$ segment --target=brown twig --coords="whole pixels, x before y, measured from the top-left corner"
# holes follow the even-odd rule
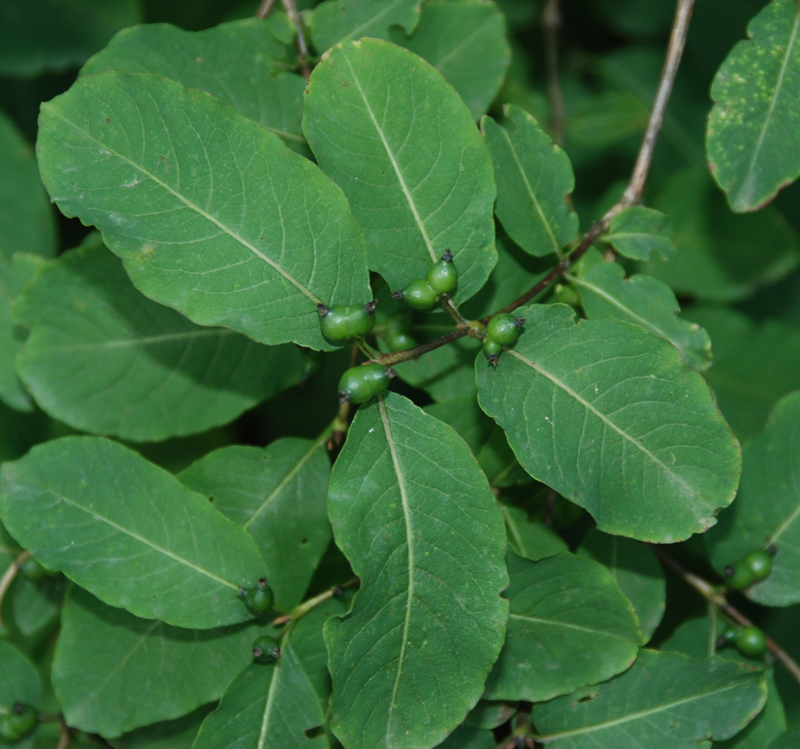
[[[743,626],[751,626],[752,622],[737,609],[728,602],[724,594],[720,590],[703,579],[686,570],[683,566],[664,551],[661,547],[651,544],[651,547],[660,559],[715,607],[737,623]],[[800,666],[771,638],[767,636],[767,647],[800,684]]]
[[[563,145],[564,135],[564,102],[560,85],[558,51],[558,34],[561,24],[559,0],[547,0],[542,15],[542,25],[544,29],[546,56],[547,78],[547,89],[551,112],[550,117],[551,134],[556,145]]]
[[[275,3],[275,0],[262,0],[255,14],[256,17],[264,19],[268,16],[272,9]]]
[[[298,61],[300,65],[301,71],[307,81],[310,77],[310,68],[308,64],[308,50],[302,29],[302,26],[295,0],[281,0],[284,9],[295,28],[297,33],[296,40],[298,51]]]
[[[375,360],[386,367],[393,366],[399,363],[413,359],[435,349],[453,342],[468,335],[471,329],[466,326],[435,340],[403,351],[381,354]]]
[[[5,596],[13,581],[19,572],[21,566],[30,556],[30,551],[24,550],[18,555],[8,567],[0,580],[0,612],[2,608],[2,604]],[[0,613],[0,628],[3,624],[2,619],[2,614]]]
[[[299,619],[315,607],[336,596],[341,595],[344,589],[358,585],[360,580],[356,577],[349,580],[341,585],[333,587],[307,600],[300,604],[287,615],[282,615],[273,620],[273,625],[282,625]]]

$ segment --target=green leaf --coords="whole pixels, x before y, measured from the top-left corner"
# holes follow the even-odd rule
[[[474,377],[469,368],[481,346],[479,340],[468,337],[464,337],[449,345],[440,347],[422,357],[398,364],[394,368],[402,380],[424,390],[437,402],[448,402],[459,396],[464,398],[476,392]]]
[[[332,473],[329,495],[329,513],[337,541],[362,581],[351,612],[345,619],[330,621],[324,629],[334,687],[332,699],[332,730],[351,749],[376,746],[431,747],[444,739],[461,721],[480,696],[485,678],[502,645],[508,606],[498,595],[508,582],[503,556],[505,543],[502,516],[485,479],[465,444],[450,430],[400,396],[390,394],[359,410]]]
[[[652,550],[638,542],[616,536],[610,536],[593,529],[584,540],[578,551],[578,555],[598,562],[606,567],[617,583],[621,591],[633,605],[641,628],[644,642],[649,641],[664,615],[666,603],[666,586],[661,566]]]
[[[800,241],[796,232],[773,205],[756,214],[744,216],[733,215],[708,175],[697,170],[686,170],[671,176],[655,200],[654,206],[672,217],[675,223],[678,251],[674,260],[667,262],[655,257],[642,269],[671,287],[676,294],[717,301],[732,301],[744,298],[761,285],[778,280],[796,267],[800,258]]]
[[[260,632],[258,623],[202,631],[176,628],[155,620],[140,619],[121,609],[109,607],[76,586],[71,592],[64,607],[52,670],[53,685],[69,725],[110,739],[145,724],[179,717],[221,696],[229,684],[252,660],[251,644]]]
[[[582,305],[589,319],[614,319],[626,321],[640,326],[665,339],[678,349],[685,362],[699,371],[703,371],[711,365],[711,341],[707,332],[696,324],[679,318],[680,308],[673,292],[668,286],[654,278],[644,275],[635,275],[625,280],[625,271],[618,263],[604,262],[594,267],[583,276],[568,275],[569,281],[578,287]]]
[[[721,740],[733,736],[744,727],[763,706],[766,694],[763,672],[745,665],[712,658],[696,661],[680,654],[642,650],[633,668],[603,684],[588,687],[534,708],[533,720],[543,739],[559,749],[617,749],[623,746],[662,746],[667,736],[670,749],[694,749],[710,746],[710,739]]]
[[[216,707],[216,703],[211,703],[187,715],[173,721],[159,722],[145,726],[116,739],[114,745],[120,749],[191,749],[200,726],[205,717]]]
[[[481,699],[478,703],[468,715],[465,723],[471,727],[487,729],[493,729],[507,722],[517,711],[516,703],[499,700],[497,701]]]
[[[327,519],[326,502],[330,465],[325,449],[326,435],[315,441],[293,438],[278,439],[264,449],[242,446],[225,447],[208,454],[180,474],[178,478],[185,486],[213,500],[213,506],[229,519],[249,532],[255,541],[265,561],[268,579],[279,607],[289,609],[301,601],[316,568],[333,535]]]
[[[0,640],[0,705],[5,707],[12,705],[17,701],[39,708],[41,695],[41,678],[36,667],[25,654],[9,641],[4,638]]]
[[[561,253],[561,249],[575,237],[578,229],[578,218],[565,199],[571,193],[574,186],[574,177],[569,159],[565,153],[555,145],[534,118],[515,105],[509,105],[504,109],[505,119],[503,127],[487,116],[481,120],[481,127],[492,156],[498,193],[496,211],[503,226],[514,241],[528,253],[537,256]]]
[[[379,40],[365,39],[359,42],[344,42],[332,49],[312,74],[305,100],[303,129],[321,167],[344,191],[368,241],[370,268],[379,272],[394,289],[402,289],[411,281],[425,276],[431,264],[438,261],[445,249],[450,248],[460,273],[456,301],[468,300],[484,284],[496,262],[492,214],[495,192],[490,156],[463,101],[437,71],[411,52]]]
[[[285,71],[293,65],[292,50],[275,39],[262,19],[250,18],[220,25],[201,32],[190,32],[164,24],[140,25],[119,33],[106,48],[90,59],[81,72],[82,76],[113,69],[130,73],[150,73],[176,81],[185,87],[205,91],[220,100],[230,104],[242,114],[282,138],[290,148],[304,155],[308,153],[301,127],[303,96],[306,83],[302,76]]]
[[[345,40],[352,40],[368,37],[389,40],[389,29],[393,26],[402,26],[409,35],[413,32],[419,20],[421,0],[325,0],[315,8],[312,17],[312,41],[318,52],[322,53],[338,42]]]
[[[731,739],[717,744],[720,749],[763,749],[763,747],[772,746],[771,742],[785,732],[787,724],[783,706],[775,683],[774,672],[771,667],[766,673],[767,701],[761,712],[739,733]]]
[[[536,561],[568,551],[568,545],[558,534],[542,522],[531,518],[524,508],[502,504],[500,506],[504,516],[510,546],[516,554],[529,560]]]
[[[16,77],[33,77],[48,71],[58,71],[80,65],[92,54],[104,46],[119,29],[142,21],[138,0],[39,0],[35,5],[25,0],[5,0],[0,6],[0,75]]]
[[[331,349],[320,334],[317,303],[362,304],[370,298],[364,240],[341,192],[309,161],[289,151],[276,136],[208,95],[155,76],[105,72],[79,79],[68,92],[43,106],[37,147],[44,182],[63,213],[99,227],[109,248],[122,258],[135,285],[152,299],[174,307],[198,324],[228,326],[264,343],[295,342],[319,349]]]
[[[656,210],[640,206],[632,206],[616,215],[611,221],[608,232],[602,236],[602,239],[612,245],[619,254],[635,260],[649,260],[652,252],[658,252],[664,260],[672,260],[675,256],[676,250],[675,245],[676,241],[672,219]]]
[[[9,406],[20,411],[28,412],[33,410],[32,400],[19,379],[15,366],[15,358],[25,336],[24,332],[16,326],[12,317],[12,306],[28,282],[45,261],[40,256],[18,253],[13,255],[8,264],[0,257],[0,397]]]
[[[569,693],[582,686],[606,680],[631,666],[642,638],[634,610],[620,590],[611,574],[601,564],[566,553],[534,562],[509,554],[508,565],[511,584],[505,594],[510,601],[510,612],[505,645],[486,683],[485,696],[491,699],[522,700],[538,702]]]
[[[0,194],[0,260],[9,261],[14,253],[28,253],[52,258],[56,250],[56,237],[54,216],[41,182],[33,150],[11,120],[0,109]],[[2,56],[2,45],[0,41],[0,59]]]
[[[218,707],[202,724],[192,749],[250,749],[254,747],[274,749],[300,749],[304,747],[326,749],[328,741],[310,739],[305,732],[323,723],[323,713],[307,675],[289,643],[283,640],[279,662],[274,666],[252,663],[229,686]]]
[[[496,426],[489,439],[485,442],[477,456],[479,464],[493,487],[506,487],[531,483],[533,479],[520,466],[512,450],[502,429]]]
[[[476,120],[486,112],[499,90],[511,60],[511,49],[506,38],[504,17],[495,4],[486,0],[462,0],[458,3],[447,0],[431,0],[425,4],[418,26],[411,37],[399,30],[390,30],[391,41],[412,51],[433,65],[458,92]]]
[[[769,745],[769,749],[795,749],[800,741],[800,727],[796,727],[779,737]]]
[[[710,170],[719,185],[727,194],[730,207],[736,212],[755,211],[773,199],[777,191],[800,176],[800,139],[793,124],[800,115],[798,77],[800,73],[800,9],[795,0],[772,0],[750,23],[747,30],[749,39],[736,44],[718,71],[711,88],[711,96],[715,103],[708,120],[707,147]]]
[[[731,308],[693,307],[687,315],[709,332],[713,343],[714,363],[704,374],[714,393],[720,409],[740,440],[749,439],[763,428],[774,405],[784,396],[800,387],[800,329],[771,320],[759,324]]]
[[[496,743],[493,735],[491,731],[466,725],[461,725],[440,744],[438,745],[439,749],[494,749]]]
[[[478,406],[474,391],[463,397],[455,398],[427,405],[424,410],[429,414],[452,427],[466,442],[473,454],[477,453],[494,428],[493,423]]]
[[[583,321],[576,326],[572,307],[535,305],[518,311],[526,318],[525,331],[512,349],[503,354],[496,369],[479,356],[475,363],[481,407],[502,426],[521,464],[530,474],[594,515],[602,531],[650,541],[673,542],[713,526],[715,513],[733,500],[740,466],[739,446],[717,409],[701,376],[683,364],[677,351],[665,341],[636,326],[613,320]]]
[[[750,599],[769,606],[784,606],[800,602],[800,489],[796,478],[800,471],[800,451],[797,446],[800,435],[800,391],[781,400],[775,408],[765,429],[745,447],[741,482],[735,503],[725,512],[721,513],[718,525],[707,537],[712,562],[719,571],[743,558],[750,551],[774,545],[777,549],[771,574],[764,580],[745,591]]]
[[[157,440],[200,432],[228,422],[261,401],[298,382],[302,375],[302,358],[296,346],[264,347],[226,328],[200,328],[175,311],[146,299],[132,284],[118,259],[101,245],[77,247],[46,267],[20,298],[14,309],[16,321],[32,329],[18,359],[19,374],[41,407],[56,418],[84,431],[115,435],[132,440]]]
[[[29,637],[40,632],[46,627],[52,624],[59,616],[63,603],[66,586],[63,576],[47,576],[37,581],[31,581],[20,575],[16,580],[11,592],[11,598],[14,623],[24,637]]]
[[[263,560],[249,535],[215,511],[206,498],[186,489],[174,477],[121,445],[98,437],[65,437],[33,448],[25,458],[3,465],[0,514],[10,533],[49,569],[59,570],[109,605],[122,607],[139,617],[158,618],[177,627],[208,628],[242,622],[252,618],[237,594],[240,585],[254,585],[263,572]]]

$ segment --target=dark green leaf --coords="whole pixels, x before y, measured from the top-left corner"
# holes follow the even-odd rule
[[[486,0],[466,0],[456,3],[445,0],[430,0],[424,6],[418,26],[411,37],[398,30],[391,30],[390,40],[412,51],[436,67],[461,96],[476,119],[486,112],[498,92],[511,60],[511,51],[505,35],[505,24],[503,16],[494,3]]]
[[[769,749],[795,749],[800,741],[800,727],[796,727],[779,737],[769,745]]]
[[[315,8],[312,18],[312,41],[318,52],[322,53],[341,40],[354,40],[367,37],[389,40],[389,29],[393,26],[402,26],[409,35],[413,32],[418,22],[422,0],[325,0]]]
[[[696,661],[680,654],[642,650],[633,668],[603,684],[584,688],[572,694],[534,707],[533,720],[538,730],[548,743],[559,749],[618,749],[623,746],[653,747],[662,745],[667,736],[670,749],[693,749],[710,744],[710,739],[721,740],[735,735],[762,709],[766,694],[763,672],[744,665],[713,658]]]
[[[438,745],[439,749],[494,749],[496,744],[492,731],[461,724],[444,742]]]
[[[498,192],[496,211],[499,218],[511,238],[529,254],[540,256],[557,253],[576,236],[579,219],[565,200],[574,187],[574,177],[569,159],[565,153],[553,143],[534,118],[515,105],[509,105],[504,110],[505,116],[504,127],[488,117],[481,119],[481,127],[492,155]]]
[[[303,91],[306,83],[302,76],[285,72],[293,63],[290,48],[278,42],[262,19],[248,18],[194,33],[166,25],[156,24],[136,26],[117,35],[107,47],[89,60],[80,75],[94,74],[111,69],[134,73],[150,73],[174,80],[186,87],[206,91],[219,100],[229,103],[242,114],[280,137],[295,151],[307,153],[301,127]]]
[[[0,639],[0,705],[8,706],[17,701],[37,707],[40,705],[41,691],[41,680],[38,670],[25,654],[9,641],[5,639]]]
[[[208,702],[219,698],[233,679],[252,659],[251,644],[260,632],[258,623],[202,631],[172,627],[157,620],[140,619],[121,609],[109,607],[76,586],[66,601],[52,671],[53,684],[69,725],[110,739],[145,724],[179,717]]]
[[[649,641],[661,620],[665,610],[666,600],[665,581],[661,566],[652,550],[641,543],[616,536],[612,536],[593,530],[586,538],[577,553],[581,556],[592,559],[604,565],[616,581],[620,589],[632,604],[640,624],[644,642]]]
[[[502,429],[496,426],[489,439],[485,442],[477,456],[479,464],[486,475],[491,485],[495,487],[505,487],[530,483],[534,480],[519,464],[512,450]]]
[[[509,545],[517,554],[529,560],[536,561],[567,551],[568,547],[565,541],[554,531],[539,520],[535,520],[529,516],[525,509],[500,503],[500,507],[503,513],[508,534]]]
[[[98,437],[67,437],[35,447],[24,459],[3,465],[0,513],[9,532],[48,568],[64,571],[66,575],[110,605],[123,607],[140,617],[159,618],[178,627],[207,628],[242,622],[252,618],[237,594],[240,585],[254,585],[263,572],[263,561],[253,541],[244,531],[218,513],[204,497],[186,489],[174,477],[119,444]]]
[[[795,268],[800,258],[798,235],[776,208],[770,207],[757,214],[745,216],[733,215],[707,174],[693,169],[677,173],[669,179],[655,200],[654,206],[674,219],[678,251],[674,260],[666,263],[655,256],[643,270],[668,284],[676,294],[717,301],[731,301],[744,298],[759,286],[779,279]]]
[[[726,419],[741,440],[749,439],[763,428],[771,410],[781,397],[800,388],[800,330],[776,321],[767,321],[759,325],[733,309],[727,308],[694,307],[686,315],[704,327],[711,336],[714,357],[713,365],[704,374]]]
[[[277,137],[208,95],[155,76],[105,72],[79,79],[67,93],[43,106],[37,147],[44,181],[63,213],[99,227],[110,249],[122,258],[135,285],[154,300],[173,306],[198,324],[228,326],[264,343],[297,342],[317,349],[332,348],[321,335],[316,303],[357,304],[370,299],[364,240],[341,192],[310,162],[286,149]]]
[[[480,350],[481,342],[469,337],[464,337],[449,345],[440,347],[422,357],[396,365],[394,368],[402,380],[427,391],[436,402],[444,402],[452,400],[456,397],[465,397],[476,392],[474,375],[470,368],[476,353]]]
[[[686,363],[699,371],[707,369],[711,363],[711,341],[707,332],[698,325],[679,318],[680,308],[674,294],[668,286],[654,278],[644,275],[635,275],[626,280],[624,269],[616,263],[604,262],[594,267],[583,276],[568,276],[569,280],[578,287],[582,304],[588,319],[615,319],[634,323],[665,339],[678,349]]]
[[[611,221],[608,232],[601,238],[612,245],[619,254],[635,260],[649,260],[653,251],[658,252],[664,260],[672,260],[675,255],[675,235],[672,219],[658,211],[641,206],[633,206],[616,215]]]
[[[476,706],[468,715],[465,723],[471,727],[487,729],[492,729],[505,723],[516,713],[517,707],[516,703],[499,700],[480,700]]]
[[[289,643],[285,640],[281,646],[281,656],[276,666],[252,663],[230,684],[216,711],[210,714],[203,723],[192,749],[294,749],[310,748],[326,749],[328,743],[323,739],[311,740],[305,732],[323,723],[323,713],[307,675]]]
[[[600,564],[567,553],[563,553],[535,563],[510,554],[508,564],[511,584],[504,595],[510,600],[510,612],[505,645],[486,683],[485,695],[489,698],[538,702],[569,693],[582,686],[603,681],[629,668],[635,658],[642,638],[634,610],[620,590],[611,574]]]
[[[117,31],[142,20],[138,0],[38,0],[35,4],[24,0],[5,0],[0,6],[0,75],[32,77],[47,71],[56,71],[80,65],[92,54],[104,46]]]
[[[521,464],[530,474],[593,514],[601,530],[642,540],[673,542],[710,527],[719,508],[732,502],[740,466],[739,446],[719,413],[701,376],[684,365],[677,351],[665,341],[636,326],[612,320],[584,321],[576,326],[571,307],[535,305],[518,311],[526,318],[525,331],[512,349],[503,354],[496,369],[479,356],[476,363],[480,406],[502,426]]]
[[[274,590],[276,605],[287,610],[301,601],[311,578],[331,538],[331,530],[327,518],[326,499],[330,465],[325,449],[327,435],[315,441],[292,438],[283,438],[272,443],[265,449],[241,446],[224,447],[211,453],[195,463],[178,477],[183,484],[213,501],[213,506],[228,518],[248,531],[255,541],[264,559],[270,587]]]
[[[707,148],[711,173],[728,196],[731,208],[738,212],[757,210],[774,197],[777,191],[800,175],[800,141],[793,123],[799,118],[800,79],[800,8],[795,0],[772,0],[752,21],[747,29],[749,40],[737,43],[718,71],[710,91],[715,104],[708,119]]]
[[[424,277],[428,269],[449,247],[459,270],[458,302],[468,299],[482,287],[496,262],[492,214],[495,192],[490,156],[463,101],[437,71],[409,51],[379,40],[367,39],[357,42],[345,42],[334,48],[312,74],[305,102],[303,128],[322,169],[343,189],[367,237],[370,267],[380,273],[394,289],[402,289],[413,280]]]
[[[739,733],[731,739],[715,745],[721,749],[763,749],[763,747],[772,746],[771,742],[786,731],[786,718],[781,700],[776,687],[773,669],[768,669],[766,673],[767,699],[765,706],[759,714]]]
[[[783,606],[800,602],[800,488],[796,478],[800,472],[800,393],[794,393],[781,400],[776,406],[764,431],[749,443],[744,450],[742,476],[736,502],[726,511],[721,513],[717,527],[707,536],[712,562],[719,571],[743,558],[748,552],[774,545],[777,549],[771,574],[763,581],[748,589],[746,594],[752,599],[768,606]]]
[[[508,606],[498,595],[508,582],[503,557],[505,538],[501,515],[485,479],[463,441],[450,430],[400,396],[391,394],[359,410],[332,473],[329,495],[329,512],[337,541],[363,584],[347,617],[329,622],[324,629],[333,679],[332,728],[348,747],[400,746],[409,747],[434,746],[459,724],[482,692],[484,680],[502,645]]]
[[[20,411],[31,411],[33,407],[31,398],[20,381],[15,366],[15,357],[24,339],[24,332],[16,326],[12,317],[12,306],[28,282],[45,261],[40,256],[18,253],[13,255],[8,263],[0,257],[0,397],[8,405]]]
[[[198,709],[187,715],[173,721],[160,722],[143,727],[116,739],[113,744],[120,749],[191,749],[201,724],[207,715],[217,706],[214,702]]]
[[[198,327],[176,312],[146,299],[132,284],[118,259],[101,245],[79,247],[50,264],[27,289],[15,306],[15,319],[32,331],[18,359],[18,372],[42,408],[57,418],[84,431],[117,435],[130,440],[162,440],[170,437],[195,433],[231,421],[242,412],[300,380],[302,373],[302,358],[296,346],[264,347],[228,329]]]
[[[42,579],[37,581],[28,580],[21,574],[12,589],[11,596],[14,623],[24,637],[29,637],[38,633],[57,619],[61,611],[66,587],[63,576],[46,576]]]
[[[452,427],[464,440],[475,455],[491,433],[494,427],[493,423],[478,406],[474,393],[465,396],[446,400],[426,406],[424,410],[431,415]]]

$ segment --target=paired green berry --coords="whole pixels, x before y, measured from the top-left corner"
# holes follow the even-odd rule
[[[418,310],[430,310],[444,295],[451,295],[456,291],[458,284],[458,272],[453,260],[453,256],[448,248],[442,255],[442,259],[433,265],[428,271],[426,277],[412,281],[406,288],[393,294],[393,298],[406,303],[412,308]]]
[[[36,727],[38,720],[38,711],[34,708],[28,705],[16,701],[12,707],[11,710],[0,717],[0,739],[9,743],[18,741],[30,733]]]
[[[409,311],[405,310],[394,314],[387,320],[385,327],[385,337],[389,350],[393,352],[405,350],[416,347],[417,343],[411,335],[412,325],[411,315]]]
[[[374,323],[374,314],[377,302],[374,300],[364,305],[336,305],[329,307],[320,303],[317,308],[320,318],[321,329],[324,336],[332,343],[342,343],[357,338],[362,337],[370,332]]]
[[[736,647],[744,655],[757,658],[765,655],[768,649],[766,636],[761,629],[753,625],[744,627],[734,626],[726,630],[718,639],[718,645],[721,646],[728,644]]]
[[[255,614],[262,614],[268,612],[272,609],[274,598],[273,591],[269,588],[266,578],[261,578],[255,587],[249,588],[240,588],[239,595],[244,598],[245,604],[250,611]]]
[[[775,547],[771,547],[767,550],[760,549],[750,552],[742,559],[731,565],[726,566],[724,571],[727,585],[730,589],[739,590],[747,588],[767,578],[772,571],[773,563],[773,557],[776,552]]]
[[[503,346],[499,343],[490,340],[486,340],[483,347],[483,353],[489,362],[496,366],[496,364],[499,359],[500,355],[503,351]]]
[[[509,313],[502,313],[491,318],[486,326],[485,339],[483,350],[488,361],[496,367],[504,346],[509,346],[516,342],[520,334],[525,318],[517,317]]]
[[[438,294],[452,294],[456,291],[458,284],[458,271],[453,261],[453,256],[448,248],[443,254],[441,260],[433,265],[429,270],[427,274],[427,282],[432,289]]]
[[[253,643],[252,651],[254,660],[259,663],[270,665],[274,665],[280,657],[281,652],[278,643],[276,639],[268,635],[264,635],[257,638]]]
[[[372,363],[364,365],[353,367],[344,372],[339,383],[339,400],[340,404],[347,402],[358,404],[364,403],[372,397],[384,391],[388,386],[390,379],[396,376],[395,370],[376,363]]]

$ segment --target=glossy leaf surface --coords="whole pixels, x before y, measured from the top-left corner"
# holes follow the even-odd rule
[[[367,37],[389,40],[389,29],[393,26],[402,26],[409,35],[413,32],[419,19],[421,0],[325,0],[316,7],[312,19],[312,41],[318,52],[322,53],[338,42],[345,40],[354,40]]]
[[[796,478],[800,473],[800,393],[793,393],[779,402],[762,434],[754,438],[744,449],[742,478],[735,503],[720,516],[718,526],[707,536],[712,562],[719,571],[743,558],[748,552],[774,545],[777,549],[770,576],[748,589],[747,594],[751,599],[769,606],[783,606],[800,602],[800,487]]]
[[[643,650],[632,668],[608,682],[583,689],[534,708],[533,719],[541,735],[557,749],[610,749],[625,746],[659,746],[666,734],[671,749],[694,749],[709,744],[708,739],[721,740],[731,737],[743,728],[762,707],[766,696],[763,672],[745,665],[712,658],[696,661],[679,654]]]
[[[150,301],[133,286],[118,258],[100,244],[73,249],[46,268],[15,305],[15,319],[32,331],[18,359],[19,374],[41,407],[56,418],[84,431],[117,435],[130,440],[162,440],[169,437],[200,432],[228,422],[255,404],[298,382],[302,374],[300,353],[295,346],[266,347],[226,328],[206,328],[195,325],[174,310]]]
[[[485,697],[493,699],[544,701],[586,685],[603,681],[628,668],[636,657],[641,638],[639,626],[632,606],[622,593],[610,573],[598,563],[566,553],[534,562],[509,554],[508,566],[511,584],[504,595],[510,600],[510,612],[505,645],[486,683]]]
[[[728,196],[731,208],[738,212],[757,210],[772,199],[777,191],[800,175],[800,140],[794,124],[800,116],[800,8],[794,0],[772,0],[751,22],[747,30],[749,40],[739,42],[732,50],[718,71],[711,88],[711,96],[715,103],[708,121],[707,148],[711,173]]]
[[[480,696],[485,678],[502,645],[508,606],[498,595],[508,582],[503,558],[505,539],[502,517],[487,483],[465,444],[450,430],[400,396],[392,394],[359,409],[330,479],[329,512],[336,539],[362,583],[349,616],[329,622],[324,630],[333,682],[332,729],[349,748],[378,746],[431,747],[441,742],[461,721]]]
[[[632,206],[618,214],[611,221],[608,233],[602,236],[620,255],[637,260],[648,260],[653,251],[658,252],[664,260],[671,260],[675,255],[675,236],[672,219],[658,211],[641,206]]]
[[[483,285],[496,262],[492,210],[495,194],[490,157],[465,104],[440,73],[411,52],[379,40],[367,39],[357,42],[345,42],[333,48],[313,72],[305,101],[303,128],[322,169],[345,191],[355,216],[363,228],[369,247],[369,265],[386,279],[393,289],[402,289],[413,280],[425,276],[430,265],[439,260],[447,247],[451,250],[460,275],[456,301],[468,300]]]
[[[575,237],[578,227],[578,217],[564,199],[574,188],[574,177],[571,165],[566,153],[553,143],[535,119],[517,106],[509,105],[504,109],[505,119],[502,125],[487,116],[481,120],[481,127],[492,155],[498,192],[496,212],[505,229],[514,241],[527,252],[537,257],[560,252],[562,248]]]
[[[266,575],[274,592],[276,605],[288,609],[301,601],[310,580],[331,538],[331,530],[327,518],[326,499],[330,467],[323,438],[315,441],[285,438],[272,442],[266,449],[244,446],[232,446],[219,449],[205,456],[179,475],[179,480],[189,488],[208,497],[219,512],[248,531],[255,541],[266,563]]]
[[[172,81],[150,75],[130,75],[111,71],[81,78],[66,93],[43,106],[37,148],[44,182],[63,213],[99,227],[109,248],[122,258],[135,285],[152,299],[174,307],[199,324],[228,326],[264,343],[295,342],[319,349],[331,348],[319,331],[318,303],[357,304],[370,299],[364,240],[340,191],[309,161],[289,151],[274,135],[207,94],[186,89]]]
[[[593,529],[584,540],[578,551],[578,555],[598,562],[606,567],[617,583],[621,591],[633,605],[641,628],[644,642],[649,641],[664,615],[666,604],[666,586],[661,565],[652,550],[643,544],[629,539],[604,534]]]
[[[116,70],[132,73],[150,73],[176,81],[185,87],[205,91],[220,100],[229,103],[242,114],[280,137],[294,150],[307,153],[301,128],[302,102],[305,80],[299,75],[287,72],[292,64],[290,48],[278,42],[262,19],[249,18],[193,33],[165,24],[140,25],[119,33],[106,48],[91,58],[81,71],[81,75],[95,74],[107,70]]]
[[[311,684],[290,644],[282,644],[280,660],[273,666],[252,663],[230,684],[217,709],[205,719],[192,749],[326,749],[328,742],[323,738],[315,740],[308,737],[306,731],[321,725],[323,721],[322,711]]]
[[[497,94],[511,59],[511,50],[505,36],[505,24],[503,16],[493,2],[482,0],[463,0],[457,4],[444,0],[434,0],[424,5],[418,27],[410,38],[400,30],[392,30],[390,40],[412,51],[433,65],[458,92],[476,120],[485,113]]]
[[[674,294],[668,286],[654,278],[641,274],[625,278],[624,270],[618,263],[604,262],[592,268],[583,276],[570,276],[569,280],[578,287],[583,307],[589,319],[618,319],[638,325],[667,340],[680,351],[686,363],[699,371],[707,369],[711,363],[711,341],[707,332],[697,324],[679,318],[680,308]]]
[[[242,622],[252,618],[237,594],[240,585],[254,585],[263,572],[263,561],[253,541],[245,532],[215,511],[206,498],[186,489],[174,477],[121,445],[98,437],[65,437],[34,448],[24,459],[3,465],[0,512],[10,533],[48,568],[60,571],[110,605],[124,607],[137,616],[160,619],[175,626],[206,628]]]
[[[564,305],[537,305],[519,311],[526,318],[525,331],[512,349],[503,354],[496,370],[479,356],[476,365],[480,404],[504,429],[521,465],[532,475],[593,514],[601,530],[642,540],[672,542],[713,526],[715,513],[732,501],[740,466],[739,446],[718,411],[701,376],[683,364],[677,351],[664,341],[633,325],[611,320],[583,321],[576,326],[571,308]]]
[[[120,609],[107,606],[80,588],[74,587],[64,608],[52,673],[53,684],[69,725],[111,738],[145,724],[179,717],[208,702],[219,698],[230,683],[252,660],[251,643],[259,635],[259,625],[255,623],[226,628],[200,631],[169,626],[158,620],[140,619]]]

